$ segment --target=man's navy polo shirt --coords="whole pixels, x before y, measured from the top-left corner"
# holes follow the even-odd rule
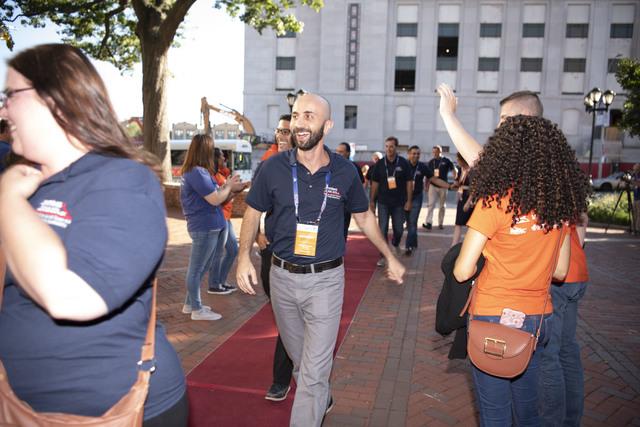
[[[424,163],[419,160],[414,167],[409,161],[409,163],[411,176],[413,177],[414,183],[413,195],[412,196],[414,199],[421,194],[424,188],[424,178],[430,179],[433,175],[433,171]]]
[[[5,166],[5,162],[7,155],[10,153],[11,149],[11,145],[4,141],[0,141],[0,173],[4,172]]]
[[[439,178],[448,183],[448,175],[449,171],[453,170],[454,166],[452,162],[448,158],[444,157],[440,157],[438,158],[432,158],[428,163],[429,168],[434,171],[437,169],[439,170]]]
[[[315,174],[311,175],[307,168],[297,161],[295,149],[272,156],[264,162],[259,173],[256,177],[246,198],[247,205],[261,212],[272,212],[265,220],[266,234],[274,254],[287,261],[298,264],[308,264],[332,260],[344,255],[345,246],[344,231],[344,211],[356,213],[368,211],[368,201],[356,170],[350,161],[324,148],[330,159],[329,165],[320,168]],[[331,172],[326,206],[319,225],[316,257],[301,257],[293,255],[296,229],[296,223],[293,190],[292,165],[297,164],[299,196],[299,215],[301,222],[307,223],[316,221],[323,201],[327,172]]]
[[[386,156],[382,159],[375,163],[373,167],[372,180],[379,183],[377,195],[377,202],[389,206],[400,206],[404,205],[407,199],[406,183],[413,179],[409,162],[402,156],[397,155],[393,162],[389,161]],[[396,185],[396,189],[388,189],[387,177],[394,176],[395,172]]]
[[[29,202],[38,215],[60,238],[65,248],[68,268],[92,287],[106,303],[109,313],[100,319],[84,322],[54,320],[24,292],[9,273],[5,282],[4,299],[0,316],[0,355],[15,393],[38,411],[65,412],[95,416],[101,415],[126,393],[137,378],[137,363],[146,334],[151,304],[151,280],[162,259],[167,239],[166,215],[162,190],[157,178],[149,168],[132,160],[89,153],[85,155],[60,172],[48,178],[30,198]],[[176,354],[159,324],[156,332],[155,355],[158,369],[151,375],[149,395],[145,405],[145,419],[160,414],[175,404],[185,391],[184,374]]]

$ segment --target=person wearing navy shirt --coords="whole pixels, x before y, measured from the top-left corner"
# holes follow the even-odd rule
[[[351,148],[349,144],[345,142],[341,142],[336,148],[336,153],[341,156],[350,161],[357,170],[360,181],[364,186],[364,176],[362,172],[356,163],[350,160]],[[348,236],[348,232],[351,219],[351,214],[349,211],[345,211],[344,230],[344,235],[345,241]]]
[[[5,167],[5,163],[7,156],[11,150],[10,144],[8,143],[10,136],[9,128],[7,122],[4,120],[0,120],[0,174],[4,171]]]
[[[39,45],[22,52],[9,61],[4,96],[0,97],[0,116],[10,124],[13,152],[39,167],[21,164],[9,167],[0,178],[0,238],[8,267],[0,316],[0,356],[14,393],[38,412],[55,412],[99,417],[128,393],[138,376],[138,365],[151,313],[153,279],[162,261],[168,234],[163,193],[158,177],[151,168],[159,171],[156,158],[131,144],[112,107],[103,82],[87,57],[77,48],[60,44]],[[155,338],[155,370],[150,378],[148,395],[144,407],[144,427],[187,426],[188,407],[184,375],[180,362],[162,327],[157,326]]]
[[[446,197],[449,186],[447,178],[450,171],[454,171],[454,179],[458,178],[452,161],[447,158],[442,156],[442,149],[440,145],[435,145],[432,150],[433,158],[427,164],[434,174],[434,177],[440,178],[444,183],[444,185],[434,184],[429,186],[428,195],[428,208],[426,222],[423,227],[431,231],[433,214],[437,202],[439,204],[438,221],[439,228],[443,230],[443,224],[446,207]]]
[[[392,254],[378,230],[357,172],[347,160],[329,151],[324,144],[324,136],[332,127],[329,102],[319,95],[307,93],[299,96],[293,105],[291,127],[296,149],[273,156],[265,162],[246,199],[247,205],[241,229],[237,274],[238,287],[245,293],[256,295],[253,286],[257,284],[256,272],[250,260],[250,250],[255,238],[261,213],[271,211],[265,226],[273,252],[271,275],[271,300],[277,325],[285,347],[293,362],[297,388],[290,420],[290,426],[318,427],[333,404],[329,387],[329,380],[342,307],[344,284],[343,258],[345,247],[343,232],[344,209],[349,210],[359,226],[376,247],[387,257],[389,278],[401,284],[405,268]]]
[[[387,238],[390,216],[393,230],[392,244],[398,255],[400,251],[399,247],[404,229],[405,213],[411,211],[413,192],[413,177],[410,172],[409,162],[403,157],[397,154],[398,139],[392,136],[385,139],[385,157],[376,163],[373,168],[370,195],[371,201],[377,200],[379,226],[383,237]],[[382,256],[378,261],[377,266],[384,266],[384,259]],[[370,202],[372,212],[375,207],[374,203]]]

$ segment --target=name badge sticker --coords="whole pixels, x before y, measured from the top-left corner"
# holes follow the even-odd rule
[[[397,188],[396,181],[395,177],[393,176],[387,178],[388,186],[389,189],[395,189]]]
[[[296,223],[296,232],[294,248],[294,255],[298,256],[315,257],[316,251],[319,225]]]

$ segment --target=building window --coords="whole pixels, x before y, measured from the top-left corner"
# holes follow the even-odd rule
[[[564,58],[564,72],[577,73],[584,73],[586,65],[586,58]]]
[[[478,71],[499,71],[500,59],[501,58],[496,58],[480,57],[478,63]]]
[[[398,23],[397,26],[397,32],[396,36],[399,37],[417,37],[417,23]]]
[[[236,131],[230,130],[227,132],[228,138],[229,139],[234,139],[238,136],[237,135]]]
[[[214,133],[214,138],[217,139],[224,139],[224,131],[222,130],[216,130]]]
[[[542,72],[542,58],[521,58],[521,66],[520,71],[525,72]]]
[[[395,72],[395,80],[394,87],[395,91],[415,91],[415,85],[416,57],[396,57]]]
[[[357,129],[357,106],[345,105],[344,122],[344,129]]]
[[[566,29],[566,38],[588,38],[589,24],[587,23],[583,24],[567,24]]]
[[[610,73],[616,73],[618,69],[619,59],[620,58],[610,58],[609,60],[608,58],[608,63],[607,72]]]
[[[399,131],[411,131],[411,107],[404,105],[396,106],[395,129]]]
[[[357,90],[358,85],[359,49],[359,17],[360,5],[356,3],[351,3],[348,8],[347,34],[346,65],[346,90]]]
[[[545,23],[524,23],[523,25],[522,38],[543,38],[545,30]]]
[[[481,23],[480,28],[480,37],[488,37],[497,38],[501,37],[501,27],[502,27],[501,23]]]
[[[281,35],[277,35],[277,38],[294,38],[296,37],[296,33],[292,31],[286,31],[285,33]]]
[[[276,69],[279,70],[295,70],[295,62],[296,58],[294,57],[276,57]]]
[[[633,34],[633,23],[619,23],[617,24],[611,24],[610,33],[610,38],[632,38]]]
[[[436,70],[443,71],[453,71],[457,70],[458,37],[459,31],[459,24],[455,23],[451,24],[438,24],[438,40],[437,53]]]

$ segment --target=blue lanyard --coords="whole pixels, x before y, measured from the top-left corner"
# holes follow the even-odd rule
[[[298,183],[297,168],[297,164],[293,164],[292,166],[293,188],[293,192],[295,211],[296,220],[299,224],[300,221],[299,216],[299,202]],[[330,183],[331,173],[332,172],[328,171],[325,178],[324,198],[315,224],[319,224],[323,213],[326,207],[328,194],[328,188]]]
[[[392,176],[395,177],[396,171],[396,166],[398,162],[398,155],[396,155],[395,159],[393,164],[394,168]],[[384,159],[385,165],[385,170],[387,177],[388,179],[389,177],[388,168],[386,158],[387,158],[385,155]]]

